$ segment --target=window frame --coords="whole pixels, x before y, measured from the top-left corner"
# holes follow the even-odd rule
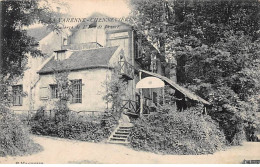
[[[50,84],[51,94],[51,99],[58,99],[59,95],[58,94],[58,85],[56,84]]]
[[[71,103],[74,104],[78,103],[82,103],[82,79],[77,79],[73,80],[70,80],[71,84],[72,84],[72,88],[73,94],[72,93]]]
[[[12,86],[13,100],[13,106],[22,106],[23,104],[23,98],[22,94],[23,90],[23,85],[21,84],[19,85],[14,85]],[[17,101],[18,98],[18,103]]]

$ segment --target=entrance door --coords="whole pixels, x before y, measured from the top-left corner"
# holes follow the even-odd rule
[[[136,94],[136,109],[140,109],[140,95],[138,94]],[[140,110],[139,111],[140,113]],[[139,114],[139,113],[138,112],[138,114]]]

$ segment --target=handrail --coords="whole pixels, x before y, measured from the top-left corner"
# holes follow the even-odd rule
[[[122,101],[127,102],[120,108],[123,109],[130,109],[131,111],[132,112],[136,114],[137,114],[140,109],[136,107],[137,106],[133,104],[135,103],[135,104],[138,102],[131,100],[124,100]]]
[[[119,63],[120,70],[119,68],[120,72],[122,71],[123,73],[128,75],[133,78],[134,76],[134,66],[126,61],[121,61],[117,62]]]
[[[121,60],[120,62],[119,60],[119,63],[123,62],[123,63],[127,64],[133,68],[134,68],[134,66],[126,61],[125,60]]]

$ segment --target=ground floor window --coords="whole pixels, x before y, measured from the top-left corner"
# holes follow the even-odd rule
[[[50,85],[51,91],[51,98],[58,98],[58,85],[56,84],[52,84],[54,85]]]
[[[73,95],[72,96],[72,103],[82,103],[82,80],[80,79],[78,80],[71,80],[72,86]]]
[[[22,94],[23,90],[23,86],[21,85],[14,85],[13,87],[12,85],[13,97],[13,105],[16,106],[22,106],[23,100]]]

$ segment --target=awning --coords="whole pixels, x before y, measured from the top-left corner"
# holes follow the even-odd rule
[[[165,84],[167,84],[174,89],[180,92],[186,97],[190,99],[196,101],[204,103],[202,104],[210,105],[210,103],[197,95],[193,93],[189,90],[179,85],[173,81],[166,77],[159,74],[154,73],[143,70],[139,70],[139,71],[149,75],[152,76],[157,77],[161,79],[167,83]]]
[[[165,84],[162,80],[157,77],[147,77],[142,79],[136,84],[136,88],[157,88],[164,87],[165,85]]]

